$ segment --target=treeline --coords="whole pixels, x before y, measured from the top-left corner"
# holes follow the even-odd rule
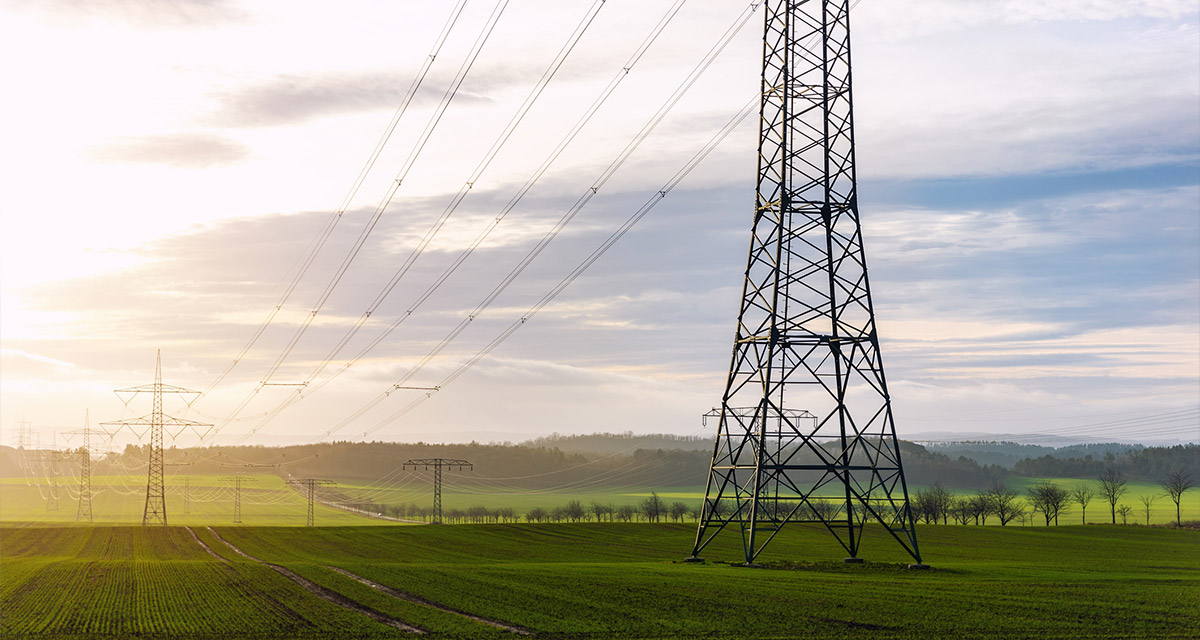
[[[711,445],[696,449],[699,438],[661,435],[639,436],[628,433],[581,436],[552,436],[522,444],[446,444],[367,442],[339,442],[277,447],[251,446],[221,446],[167,449],[164,456],[171,474],[229,474],[252,471],[373,483],[395,484],[414,474],[428,473],[423,465],[404,465],[409,461],[439,458],[467,460],[472,466],[449,469],[447,480],[463,486],[482,481],[513,489],[551,489],[563,486],[599,488],[696,486],[705,483],[711,459]],[[1180,445],[1172,447],[1131,447],[1123,450],[1065,458],[1049,454],[1017,461],[1010,470],[1001,464],[982,464],[966,455],[947,455],[948,449],[935,450],[902,440],[899,444],[907,482],[911,487],[938,484],[949,488],[975,490],[986,488],[1010,476],[1090,478],[1110,468],[1133,480],[1160,482],[1170,471],[1182,471],[1200,478],[1200,445]],[[148,452],[144,446],[129,445],[124,452],[93,461],[93,474],[144,473]],[[23,474],[16,451],[0,446],[0,475],[11,477]],[[549,446],[549,442],[572,443],[591,449],[590,453]],[[795,460],[811,463],[820,462],[813,453],[801,451]],[[1098,445],[1083,445],[1069,450],[1078,454]],[[679,447],[642,447],[648,443],[675,444]]]
[[[1174,504],[1176,525],[1182,525],[1181,503],[1184,495],[1196,486],[1191,473],[1176,471],[1168,472],[1159,483],[1162,494],[1141,494],[1133,505],[1126,500],[1128,479],[1119,471],[1109,468],[1097,475],[1093,483],[1076,483],[1068,489],[1046,478],[1027,488],[1024,494],[999,482],[972,495],[955,495],[940,484],[918,490],[910,499],[910,507],[915,518],[929,524],[943,523],[986,525],[989,518],[994,517],[1002,527],[1016,520],[1024,525],[1039,517],[1043,518],[1046,526],[1055,525],[1077,505],[1080,510],[1080,523],[1087,524],[1087,509],[1092,502],[1105,505],[1112,524],[1116,524],[1119,515],[1122,524],[1128,524],[1131,516],[1144,515],[1146,525],[1150,524],[1155,502],[1162,497],[1166,497]]]
[[[955,458],[962,456],[974,460],[982,465],[997,465],[1012,469],[1017,463],[1026,459],[1048,456],[1064,460],[1068,459],[1089,457],[1100,458],[1108,454],[1118,455],[1128,451],[1142,449],[1144,445],[1120,443],[1094,443],[1054,446],[1021,443],[1006,441],[955,441],[928,443],[924,445],[927,449]]]
[[[699,499],[692,504],[679,501],[668,503],[660,498],[655,492],[636,504],[617,504],[609,502],[592,501],[588,506],[576,499],[563,504],[547,508],[539,506],[528,509],[525,513],[519,513],[510,507],[492,507],[477,505],[463,509],[453,508],[443,510],[442,522],[452,524],[475,524],[527,522],[534,523],[566,522],[570,523],[589,522],[682,522],[688,519],[695,521],[699,519],[701,512]],[[387,504],[361,502],[353,504],[355,508],[389,518],[430,522],[437,518],[433,508],[415,503]]]
[[[1152,447],[1131,449],[1115,454],[1111,452],[1095,457],[1089,454],[1082,458],[1060,458],[1055,455],[1045,455],[1016,462],[1012,470],[1014,475],[1028,477],[1045,477],[1049,476],[1083,478],[1097,476],[1110,468],[1132,479],[1160,483],[1171,471],[1180,471],[1188,473],[1195,477],[1200,477],[1200,445],[1190,444],[1167,447]]]
[[[708,437],[665,434],[636,434],[630,431],[617,434],[606,432],[602,433],[575,435],[565,435],[553,433],[548,436],[537,438],[521,443],[525,446],[552,448],[587,454],[631,452],[638,449],[649,450],[682,450],[711,452],[713,447],[713,439]]]

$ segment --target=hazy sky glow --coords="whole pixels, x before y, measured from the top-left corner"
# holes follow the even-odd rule
[[[901,436],[923,432],[1042,432],[1130,439],[1200,439],[1200,14],[1194,1],[863,0],[854,10],[854,69],[860,205],[885,363]],[[206,390],[230,364],[281,296],[298,260],[338,207],[432,48],[454,3],[390,2],[298,3],[132,0],[97,3],[58,0],[0,3],[0,54],[4,59],[4,172],[0,427],[9,445],[18,421],[29,421],[48,445],[53,432],[81,427],[86,408],[95,422],[147,413],[147,402],[123,407],[110,390],[152,382],[155,349],[162,349],[165,382]],[[175,444],[296,443],[326,438],[416,441],[519,440],[552,432],[624,431],[705,434],[698,416],[720,401],[732,339],[751,216],[757,124],[752,116],[589,271],[478,364],[420,405],[392,419],[422,392],[400,389],[349,421],[401,378],[477,305],[597,179],[750,3],[689,0],[574,141],[472,256],[406,320],[349,368],[342,366],[382,334],[497,216],[629,59],[673,1],[607,0],[561,69],[434,240],[297,404],[262,420],[296,391],[284,386],[255,389],[310,312],[397,177],[497,1],[470,0],[379,160],[309,270],[255,347],[192,409],[168,402],[168,413],[222,425],[208,440],[185,434]],[[466,181],[593,3],[510,0],[479,57],[368,240],[270,382],[304,381],[363,315]],[[757,90],[762,16],[757,12],[689,92],[528,269],[406,386],[436,385],[521,316],[678,171]]]

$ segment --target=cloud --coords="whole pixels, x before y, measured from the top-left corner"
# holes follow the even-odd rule
[[[9,0],[2,3],[5,9],[36,13],[45,19],[56,22],[75,23],[99,20],[123,22],[139,27],[156,28],[185,28],[204,27],[218,24],[239,23],[247,20],[247,14],[228,0],[106,0],[99,2],[88,0],[39,0],[35,2],[27,2],[20,0]]]
[[[214,134],[179,133],[118,138],[89,149],[89,155],[102,162],[142,164],[155,164],[190,169],[199,169],[235,165],[252,155],[248,147],[234,140]]]
[[[220,104],[217,110],[205,118],[205,122],[223,126],[248,128],[297,124],[328,116],[397,108],[403,103],[417,74],[415,69],[390,69],[353,73],[328,73],[316,75],[279,75],[219,92],[215,97]],[[455,105],[492,103],[492,95],[514,86],[531,85],[537,74],[529,65],[480,65],[474,68],[453,98]],[[413,106],[423,107],[439,104],[453,79],[442,69],[427,75],[413,99]]]
[[[870,28],[879,23],[887,24],[886,34],[889,39],[896,40],[964,30],[993,25],[1031,25],[1048,22],[1093,21],[1110,21],[1142,18],[1174,20],[1194,14],[1196,10],[1195,3],[1188,0],[1061,0],[1054,2],[1044,2],[1040,0],[911,0],[902,4],[878,3],[856,11],[856,26]]]
[[[860,175],[914,178],[1038,173],[1048,171],[1094,171],[1182,162],[1197,163],[1200,132],[1194,109],[1200,96],[1200,36],[1194,11],[1183,26],[1163,20],[1100,21],[1079,18],[1087,12],[1079,8],[1073,21],[1014,26],[1005,20],[978,20],[934,39],[923,37],[897,41],[866,40],[855,54],[856,117]],[[987,3],[954,2],[980,10]],[[891,33],[879,25],[871,34]]]
[[[51,366],[57,369],[70,369],[76,367],[72,363],[41,355],[15,349],[4,348],[0,348],[0,356],[7,358],[20,358],[37,363]]]

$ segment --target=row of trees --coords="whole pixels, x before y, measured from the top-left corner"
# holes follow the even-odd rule
[[[1086,509],[1099,497],[1110,507],[1110,522],[1127,524],[1135,508],[1121,501],[1128,492],[1127,481],[1121,472],[1108,468],[1091,484],[1080,484],[1067,488],[1048,480],[1042,480],[1028,487],[1024,494],[997,480],[988,488],[969,495],[956,495],[940,483],[914,493],[910,504],[915,518],[926,523],[987,525],[990,518],[1005,526],[1015,521],[1024,524],[1039,518],[1047,525],[1056,524],[1077,505],[1080,509],[1081,522],[1087,523]],[[534,507],[522,515],[526,522],[651,522],[699,520],[702,514],[700,505],[676,501],[668,504],[654,492],[638,504],[617,504],[595,501],[587,506],[577,499],[552,508]],[[481,505],[462,509],[450,509],[443,512],[444,521],[452,523],[498,523],[519,522],[523,517],[510,507],[489,508]],[[390,517],[429,521],[434,516],[431,509],[414,504],[391,505],[368,503],[359,506],[367,511]],[[1194,484],[1189,473],[1172,471],[1159,485],[1176,506],[1176,523],[1181,524],[1181,498]],[[792,516],[799,518],[831,519],[840,513],[841,505],[814,500]],[[1140,497],[1142,515],[1148,525],[1158,495],[1148,494]],[[714,506],[717,515],[725,515],[735,506],[723,500]],[[771,502],[758,504],[763,516],[770,517]]]
[[[701,514],[699,506],[677,501],[668,504],[659,497],[655,491],[650,496],[635,505],[626,504],[620,505],[596,501],[585,507],[580,500],[572,500],[565,504],[549,508],[535,507],[528,510],[523,516],[510,507],[491,508],[481,505],[464,508],[443,509],[443,521],[449,523],[519,523],[523,517],[525,521],[534,523],[555,522],[662,522],[666,521],[681,522],[688,518],[698,520]],[[429,521],[433,519],[433,509],[413,503],[385,504],[370,502],[355,502],[351,506],[366,512],[393,518]]]
[[[1026,517],[1032,518],[1040,514],[1046,525],[1059,524],[1059,518],[1076,505],[1081,508],[1081,522],[1087,523],[1086,510],[1094,498],[1101,497],[1110,507],[1110,519],[1114,525],[1119,515],[1125,525],[1135,509],[1121,501],[1128,491],[1127,481],[1121,472],[1108,468],[1095,480],[1095,485],[1083,484],[1067,489],[1049,480],[1041,480],[1028,488],[1023,500],[1020,493],[998,481],[973,495],[956,496],[939,484],[916,492],[911,503],[915,519],[930,523],[987,524],[989,517],[995,517],[1004,526],[1015,520],[1024,522]],[[1181,524],[1181,498],[1194,484],[1189,473],[1177,471],[1169,474],[1159,485],[1176,506],[1176,524]],[[1148,494],[1139,497],[1147,525],[1158,495]]]
[[[669,504],[665,503],[655,492],[637,505],[615,505],[611,503],[593,502],[585,508],[580,501],[573,500],[562,506],[548,509],[536,507],[528,511],[524,517],[530,522],[632,522],[636,521],[655,522],[667,521],[682,522],[686,517],[697,521],[701,514],[699,507],[676,501]]]

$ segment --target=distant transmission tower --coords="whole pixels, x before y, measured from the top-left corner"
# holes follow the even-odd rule
[[[31,432],[32,423],[23,419],[15,423],[17,427],[15,447],[22,450],[27,449],[31,446],[32,440],[30,436]]]
[[[200,392],[161,383],[161,351],[158,351],[156,361],[155,380],[153,384],[133,387],[113,391],[127,404],[139,393],[152,393],[153,401],[151,414],[138,418],[100,423],[104,426],[127,427],[140,437],[147,433],[134,430],[135,425],[149,427],[150,443],[147,490],[142,524],[167,524],[167,513],[165,501],[164,460],[163,435],[165,426],[177,427],[181,430],[188,427],[212,426],[210,424],[181,419],[165,415],[162,408],[162,395],[166,393],[199,395]],[[127,400],[122,394],[128,394]]]
[[[235,486],[234,503],[234,517],[233,521],[236,523],[242,523],[242,509],[241,494],[243,483],[252,483],[256,481],[255,478],[238,475],[221,479],[226,483],[231,483]]]
[[[409,466],[422,467],[428,470],[431,466],[434,470],[434,491],[433,524],[442,524],[442,474],[443,468],[453,468],[460,470],[465,468],[473,470],[473,464],[466,460],[456,459],[430,458],[426,459],[411,459],[405,462],[402,468],[406,470]]]
[[[852,115],[849,0],[766,1],[757,192],[750,247],[730,369],[721,406],[703,511],[692,552],[692,560],[728,524],[740,529],[746,563],[750,565],[785,523],[806,522],[824,524],[856,562],[866,522],[877,521],[921,565],[878,341],[859,222]]]
[[[329,480],[311,478],[307,478],[288,482],[304,488],[307,496],[307,517],[306,526],[310,527],[315,526],[315,510],[314,506],[315,500],[315,488],[318,486],[329,486],[337,483]]]
[[[90,428],[90,420],[89,413],[85,410],[85,425],[83,429],[67,432],[66,435],[83,435],[83,443],[78,452],[80,459],[80,476],[79,495],[76,520],[81,521],[85,520],[93,522],[92,504],[91,457],[93,453],[90,436],[94,433],[103,433]]]

